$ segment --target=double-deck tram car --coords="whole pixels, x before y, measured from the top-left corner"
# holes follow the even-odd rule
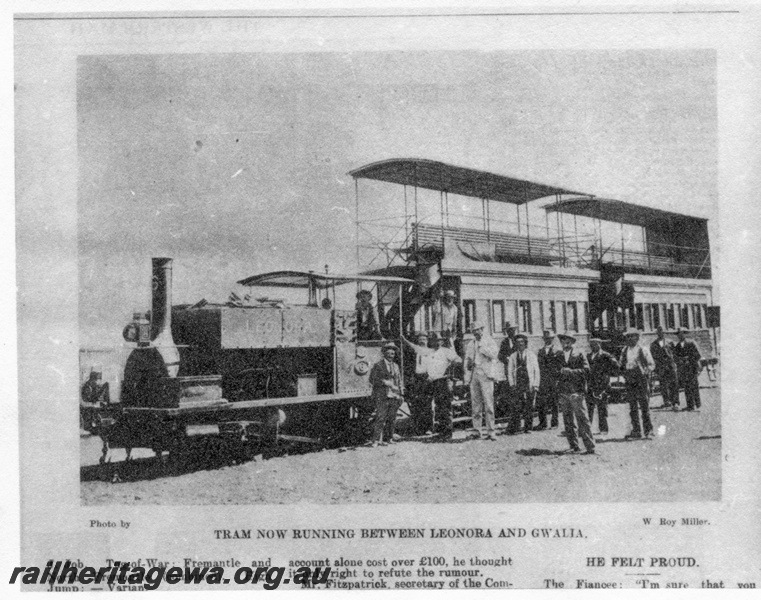
[[[102,409],[95,430],[104,440],[104,459],[109,448],[151,448],[159,456],[182,457],[196,440],[217,440],[241,454],[286,441],[323,445],[361,441],[372,413],[368,376],[371,365],[380,358],[382,339],[361,339],[353,307],[335,308],[337,287],[372,291],[378,316],[379,338],[395,340],[423,331],[443,333],[461,353],[474,319],[484,322],[494,338],[501,339],[506,321],[528,336],[530,348],[539,349],[543,330],[574,332],[580,348],[587,351],[589,336],[601,335],[614,350],[625,327],[642,330],[642,343],[649,343],[659,325],[671,336],[678,327],[689,329],[705,357],[715,356],[717,311],[713,304],[707,220],[551,186],[422,159],[391,159],[352,170],[356,192],[357,260],[360,274],[350,276],[289,271],[265,273],[238,281],[250,292],[223,304],[172,305],[171,259],[153,259],[152,311],[137,315],[124,331],[129,347],[118,401]],[[256,296],[258,287],[300,289],[306,295],[302,305]],[[442,305],[449,291],[460,314],[446,331]],[[404,200],[403,214],[393,214],[393,195],[399,191]]]
[[[418,284],[404,300],[404,329],[436,331],[443,291],[453,291],[461,314],[457,335],[465,337],[474,319],[484,322],[494,338],[503,339],[505,322],[509,322],[529,338],[529,348],[541,349],[543,331],[574,333],[579,348],[589,352],[588,339],[596,335],[608,341],[602,347],[614,352],[623,345],[623,331],[631,326],[642,332],[640,344],[650,344],[659,325],[672,340],[678,327],[688,329],[707,360],[715,362],[718,308],[713,306],[710,253],[707,220],[575,191],[422,159],[393,159],[367,165],[352,172],[356,182],[358,216],[379,197],[389,197],[389,189],[397,188],[404,200],[403,216],[397,222],[399,235],[385,239],[375,233],[364,247],[378,250],[388,264],[367,271],[376,275],[392,275],[415,280]],[[373,224],[358,217],[358,235]],[[427,215],[423,210],[423,192],[429,205]]]

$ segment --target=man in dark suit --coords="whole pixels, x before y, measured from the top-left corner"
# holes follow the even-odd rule
[[[372,386],[372,398],[375,402],[376,414],[373,430],[373,439],[370,446],[385,445],[394,442],[394,431],[397,412],[402,403],[404,390],[400,369],[395,360],[398,350],[394,343],[387,343],[382,347],[383,358],[374,364],[370,372],[369,380]]]
[[[595,409],[597,406],[598,414],[598,426],[601,434],[608,434],[608,429],[607,417],[608,415],[607,408],[611,377],[619,372],[619,365],[617,361],[612,355],[601,348],[602,338],[590,338],[591,351],[588,355],[588,360],[590,367],[588,407],[590,423],[593,422]]]
[[[578,430],[588,454],[595,454],[595,443],[593,438],[585,399],[587,378],[590,370],[587,358],[584,354],[575,350],[573,346],[576,341],[575,337],[568,333],[557,335],[563,347],[558,356],[559,367],[558,386],[559,403],[563,414],[566,433],[572,453],[580,451],[576,430],[578,424]]]
[[[544,430],[548,427],[547,420],[551,416],[551,428],[558,428],[558,412],[557,383],[559,371],[558,353],[554,347],[554,336],[548,329],[543,332],[544,347],[537,352],[540,375],[540,381],[537,399],[537,407],[539,423],[535,429]]]
[[[657,335],[657,339],[650,344],[650,352],[655,364],[655,372],[659,382],[664,408],[671,407],[675,410],[678,410],[679,404],[679,395],[677,383],[677,368],[674,356],[674,345],[665,339],[663,328],[659,325],[656,330]]]
[[[684,388],[685,392],[686,404],[685,411],[692,411],[701,406],[698,377],[702,369],[701,356],[699,349],[694,341],[686,339],[686,330],[681,328],[677,330],[678,343],[674,346],[674,355],[677,367],[678,382],[679,388]]]

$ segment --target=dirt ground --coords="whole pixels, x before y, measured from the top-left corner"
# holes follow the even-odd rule
[[[701,383],[702,409],[694,412],[651,411],[656,436],[648,440],[624,440],[630,428],[627,404],[614,404],[609,407],[610,433],[606,436],[595,435],[598,442],[596,455],[569,454],[567,442],[558,429],[513,436],[499,435],[496,441],[470,440],[467,428],[459,429],[450,443],[424,437],[407,438],[389,447],[334,449],[279,456],[265,460],[261,457],[235,466],[208,467],[179,474],[160,470],[150,450],[135,451],[136,463],[120,483],[99,481],[96,467],[100,452],[100,438],[86,437],[81,438],[81,498],[84,505],[131,504],[193,505],[198,504],[284,504],[302,502],[322,504],[361,503],[406,503],[619,502],[716,501],[721,499],[721,410],[719,388],[702,374]],[[651,397],[651,408],[662,404],[660,396]],[[114,451],[114,462],[124,458],[123,451]],[[595,417],[593,432],[598,431]]]

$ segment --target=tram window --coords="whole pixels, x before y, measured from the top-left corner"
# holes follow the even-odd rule
[[[676,321],[675,308],[673,304],[669,304],[666,309],[666,313],[667,329],[672,330],[676,329]]]
[[[690,328],[689,321],[689,308],[687,304],[683,304],[685,305],[680,305],[680,326],[688,329]]]
[[[643,304],[637,303],[634,309],[636,322],[635,327],[639,330],[644,330],[644,313]]]
[[[527,333],[532,333],[531,310],[531,302],[527,300],[522,300],[518,302],[518,319],[519,331]]]
[[[549,301],[549,321],[550,329],[554,332],[558,332],[557,323],[557,316],[556,305],[555,301]]]
[[[501,301],[492,301],[492,317],[493,331],[496,333],[501,333],[504,326],[505,318],[504,307],[504,303]]]
[[[698,329],[703,327],[702,323],[701,306],[698,304],[692,304],[692,316],[694,328]]]
[[[579,332],[578,314],[577,301],[568,301],[567,304],[568,328],[570,331]]]
[[[654,303],[649,305],[650,309],[651,317],[651,328],[655,329],[660,326],[661,326],[661,322],[659,309],[659,305]]]
[[[463,300],[463,304],[464,324],[466,331],[470,331],[470,328],[473,321],[476,320],[476,305],[475,300]]]
[[[616,310],[615,317],[616,329],[626,329],[626,315],[624,309],[620,308]]]
[[[589,323],[588,302],[580,302],[580,311],[579,313],[581,321],[580,326],[581,327],[580,331],[589,331]]]
[[[566,302],[562,301],[555,301],[556,308],[556,312],[557,326],[559,327],[559,331],[566,331],[567,329]]]
[[[637,328],[636,315],[635,311],[632,309],[627,309],[629,308],[625,309],[625,310],[628,317],[628,327],[635,328]]]

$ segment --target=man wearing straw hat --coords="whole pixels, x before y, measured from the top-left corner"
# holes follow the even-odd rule
[[[557,384],[559,367],[558,354],[554,347],[554,334],[548,330],[543,330],[543,337],[544,347],[536,353],[540,374],[540,380],[537,401],[537,408],[539,420],[536,430],[543,430],[548,427],[557,428],[559,423],[557,393]],[[551,418],[550,425],[547,421]]]
[[[473,427],[481,439],[496,440],[494,420],[494,392],[495,370],[498,366],[502,366],[497,359],[499,350],[494,340],[484,332],[484,324],[476,320],[470,326],[475,339],[468,346],[466,350],[466,367],[471,373],[470,387],[473,421]],[[484,433],[484,423],[486,428]]]
[[[639,345],[640,333],[637,329],[628,329],[625,333],[626,346],[622,350],[619,362],[625,378],[626,392],[630,406],[630,413],[632,428],[631,433],[626,436],[627,439],[638,439],[651,436],[653,432],[653,428],[650,417],[648,375],[656,367],[648,348]]]
[[[528,340],[527,336],[521,333],[515,336],[516,350],[508,358],[507,372],[510,389],[512,409],[508,430],[509,434],[519,433],[522,418],[523,420],[523,433],[531,433],[533,424],[534,401],[540,382],[540,372],[536,355],[527,348]]]
[[[595,443],[593,438],[585,399],[586,383],[590,368],[585,354],[576,351],[573,347],[576,341],[575,337],[569,333],[563,333],[558,336],[563,348],[558,355],[559,370],[558,383],[559,404],[563,414],[566,435],[572,452],[580,451],[577,435],[577,427],[588,454],[595,454]]]
[[[370,446],[386,445],[394,442],[394,432],[397,412],[403,401],[404,388],[400,370],[395,361],[398,349],[394,343],[388,342],[382,348],[383,358],[374,364],[370,372],[369,380],[372,387],[372,396],[376,409],[376,416],[373,428],[373,439]]]

